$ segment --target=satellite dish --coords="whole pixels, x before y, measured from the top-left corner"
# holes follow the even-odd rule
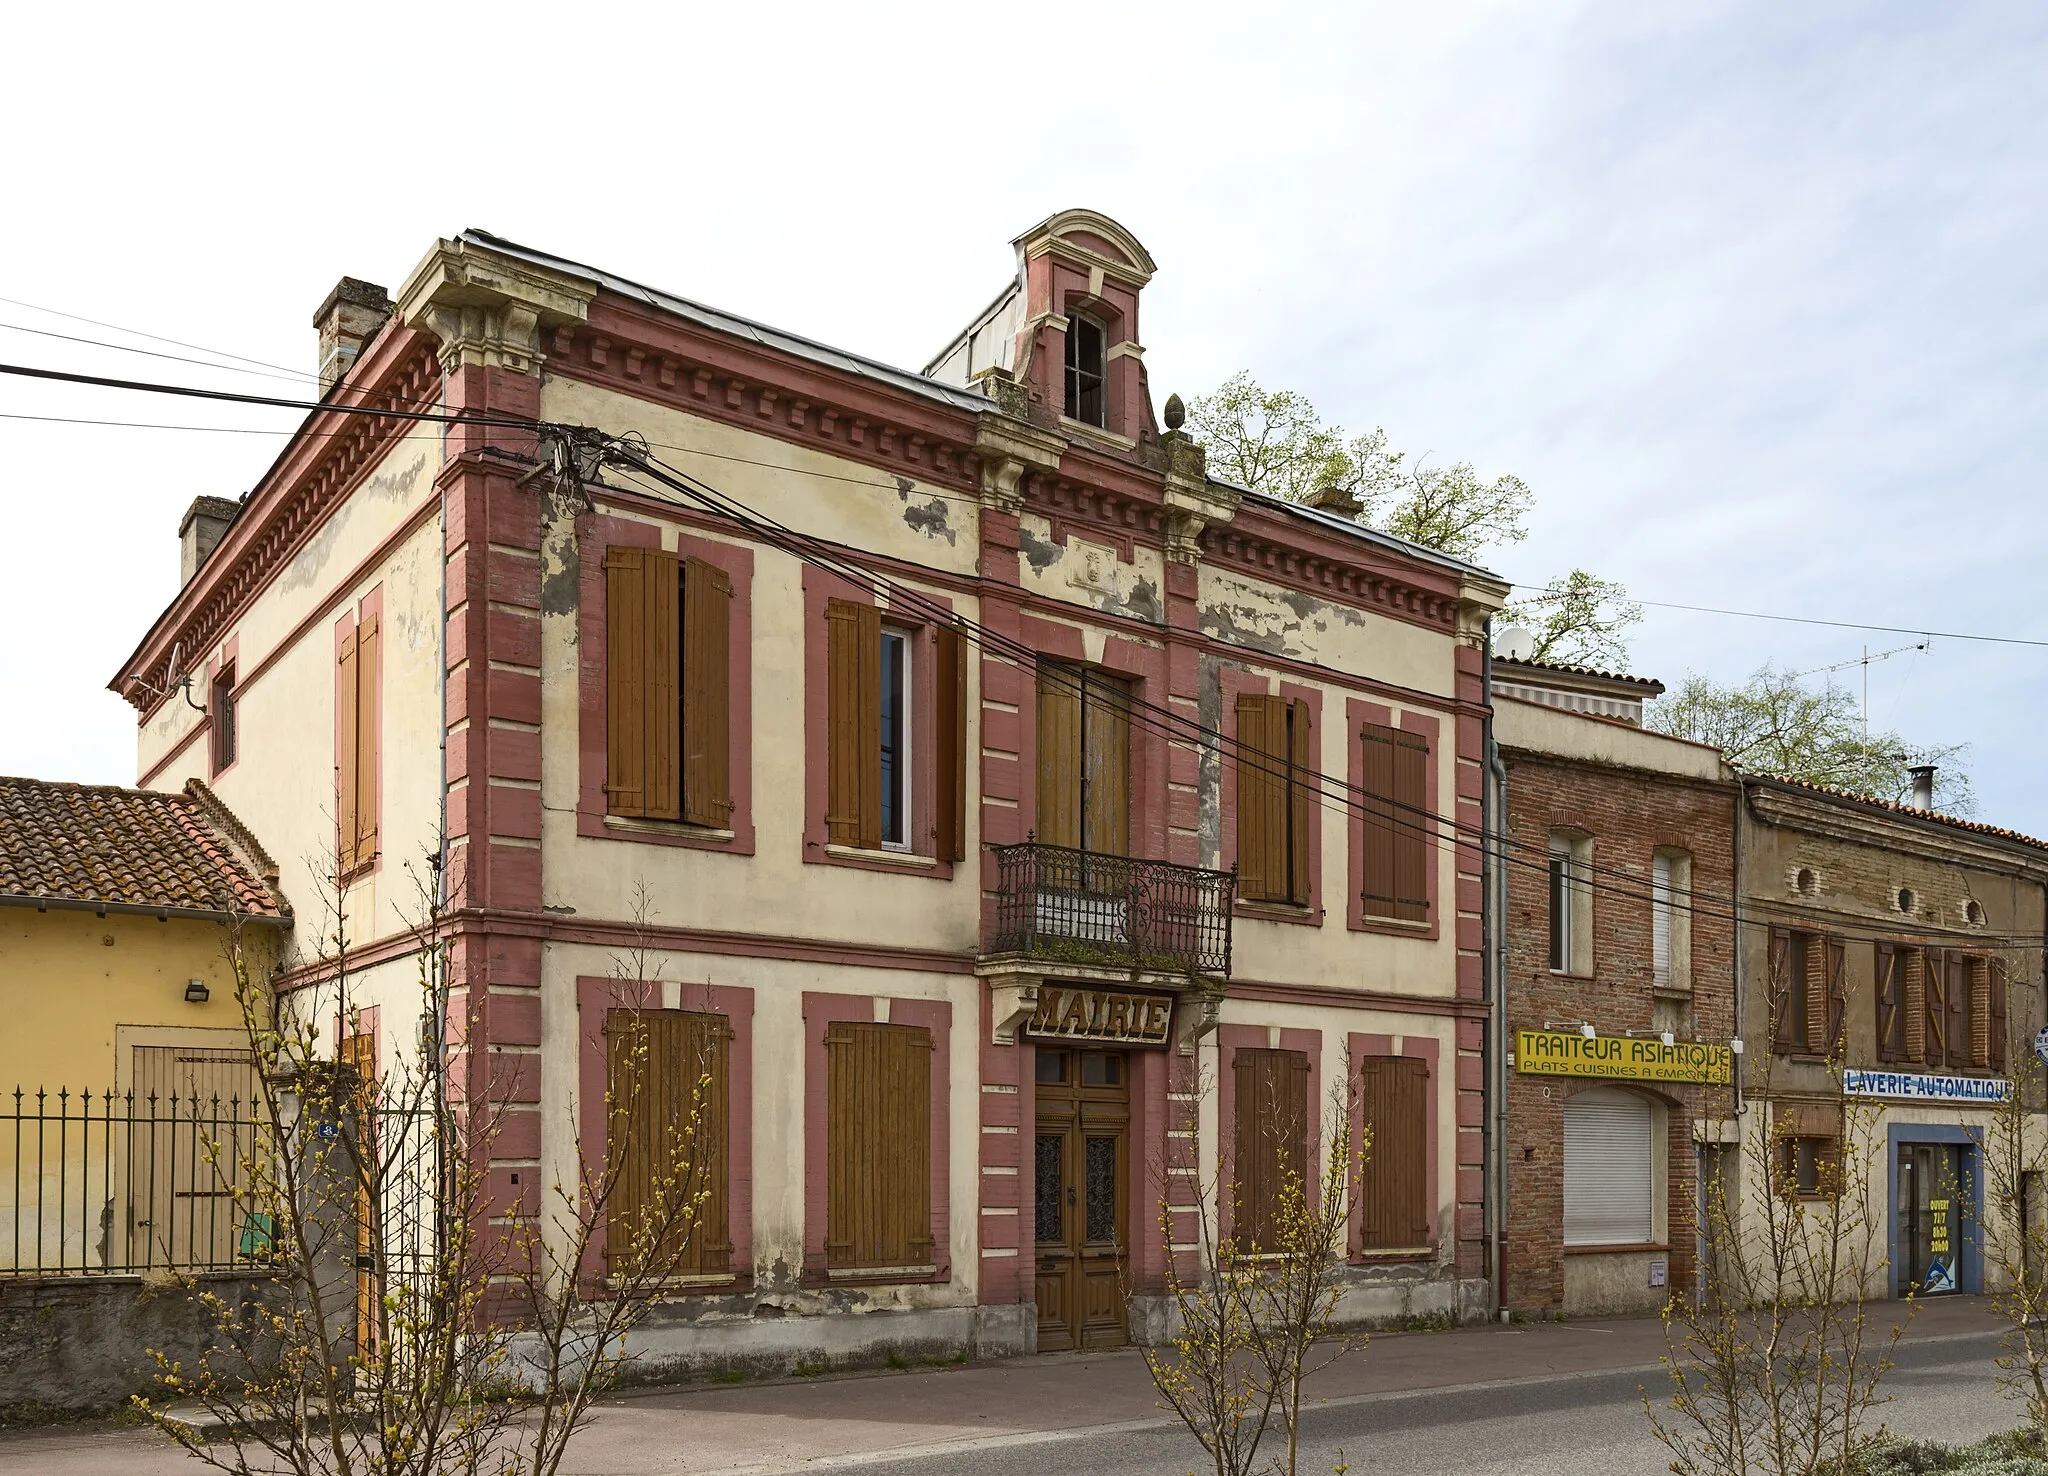
[[[1535,647],[1534,637],[1528,629],[1519,625],[1510,625],[1493,633],[1493,652],[1499,658],[1517,661],[1526,661],[1532,658]]]

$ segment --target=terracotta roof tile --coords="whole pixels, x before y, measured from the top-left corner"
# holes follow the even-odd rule
[[[1645,686],[1655,686],[1662,690],[1662,684],[1655,679],[1571,664],[1510,657],[1496,654],[1495,661],[1497,665],[1521,667],[1539,671],[1549,671]]]
[[[284,919],[290,910],[275,885],[278,870],[249,833],[204,785],[192,780],[182,794],[0,777],[0,895],[145,909],[162,908]]]
[[[2048,842],[2016,831],[1930,810],[1923,810],[1903,803],[1780,775],[1758,774],[1749,777],[1867,805],[1913,818],[1927,820],[2012,841],[2048,851]]]

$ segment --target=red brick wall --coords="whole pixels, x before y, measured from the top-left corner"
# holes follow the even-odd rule
[[[1732,894],[1735,790],[1651,773],[1508,753],[1507,815],[1509,835],[1506,983],[1507,1029],[1541,1029],[1546,1022],[1589,1021],[1605,1036],[1652,1028],[1654,1016],[1650,896],[1655,849],[1680,848],[1692,856],[1691,982],[1693,1039],[1720,1042],[1734,1034]],[[1519,1309],[1555,1309],[1563,1303],[1563,1106],[1573,1092],[1608,1083],[1578,1078],[1511,1075],[1507,1093],[1507,1306]],[[1552,828],[1572,828],[1592,835],[1593,972],[1589,978],[1552,973],[1549,965],[1547,844]],[[1689,1285],[1694,1257],[1690,1198],[1695,1171],[1692,1122],[1703,1112],[1717,1117],[1726,1110],[1722,1089],[1673,1084],[1641,1085],[1669,1109],[1668,1206],[1670,1284],[1675,1291]]]

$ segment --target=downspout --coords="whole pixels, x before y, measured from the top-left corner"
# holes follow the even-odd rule
[[[1484,1069],[1493,1111],[1482,1116],[1483,1161],[1488,1167],[1483,1184],[1497,1311],[1504,1322],[1509,1316],[1506,1301],[1505,1233],[1507,1156],[1505,946],[1507,909],[1504,852],[1506,777],[1494,731],[1490,616],[1482,656],[1482,697],[1486,708],[1484,750],[1488,781],[1482,785],[1482,829],[1484,841],[1484,887],[1482,897],[1485,996],[1488,1009],[1488,1035]]]
[[[1746,813],[1746,786],[1741,776],[1737,773],[1733,822],[1733,917],[1732,932],[1734,1009],[1733,1036],[1745,1044],[1746,1018],[1744,1012],[1747,949],[1744,934],[1744,897],[1743,832]],[[1734,1113],[1740,1135],[1744,1108],[1743,1085],[1744,1056],[1734,1057],[1731,1073],[1734,1086]]]

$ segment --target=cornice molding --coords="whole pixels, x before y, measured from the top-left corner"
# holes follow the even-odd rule
[[[2048,884],[2048,855],[2030,853],[2020,845],[1930,820],[1863,809],[1852,800],[1832,801],[1827,797],[1745,784],[1750,810],[1761,823],[1829,839],[1860,844],[1938,864],[1961,865],[2002,874],[2015,874],[2037,883]]]
[[[545,329],[560,323],[584,321],[598,288],[589,281],[511,258],[468,240],[440,240],[396,294],[397,314],[403,322],[432,334],[439,342],[440,365],[451,373],[464,366],[497,367],[520,373],[536,373],[542,361],[541,342]]]

